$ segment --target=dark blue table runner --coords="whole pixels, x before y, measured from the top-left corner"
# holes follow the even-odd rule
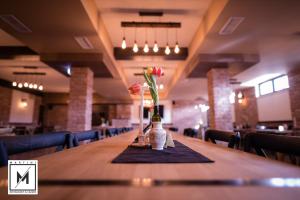
[[[214,162],[206,157],[175,140],[175,148],[168,148],[161,151],[153,150],[150,148],[142,148],[129,146],[119,155],[111,162],[114,163],[122,163],[126,164],[135,163],[210,163]]]

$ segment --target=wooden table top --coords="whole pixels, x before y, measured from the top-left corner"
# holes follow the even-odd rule
[[[7,166],[0,169],[0,200],[9,199],[126,199],[180,199],[264,199],[268,198],[272,199],[294,199],[300,195],[300,187],[282,187],[276,188],[263,185],[243,185],[239,186],[231,185],[216,185],[212,184],[206,185],[203,182],[234,180],[234,182],[244,181],[259,180],[273,178],[300,178],[300,168],[295,166],[267,159],[251,154],[202,141],[198,139],[187,137],[174,133],[173,138],[216,162],[212,163],[186,164],[112,164],[111,161],[127,147],[137,135],[136,130],[132,132],[109,138],[52,154],[47,155],[37,158],[39,165],[39,180],[46,180],[50,181],[61,180],[86,180],[99,182],[95,185],[91,184],[83,185],[57,185],[51,186],[39,185],[39,195],[35,196],[7,196],[7,186],[1,185],[1,181],[7,179]],[[179,180],[200,181],[201,183],[197,185],[161,185],[159,184],[150,186],[156,180],[162,180],[175,181]],[[124,184],[122,181],[129,182],[129,185]],[[111,185],[100,185],[104,182]]]

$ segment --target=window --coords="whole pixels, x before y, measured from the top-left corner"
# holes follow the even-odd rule
[[[266,82],[260,84],[259,87],[260,91],[260,95],[265,95],[273,92],[274,91],[273,88],[273,82],[271,79],[270,81],[266,81]]]
[[[282,75],[284,76],[280,76],[267,81],[260,84],[259,83],[258,87],[255,89],[259,91],[259,95],[256,94],[257,97],[260,95],[264,95],[279,91],[289,88],[288,76],[286,75]]]
[[[289,88],[288,77],[285,75],[274,79],[274,91],[278,91]]]

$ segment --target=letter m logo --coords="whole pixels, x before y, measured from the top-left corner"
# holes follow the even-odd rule
[[[29,171],[25,171],[27,172],[22,176],[18,173],[20,172],[17,172],[17,183],[21,183],[19,182],[23,181],[21,182],[25,181],[26,178],[26,184],[29,184]]]

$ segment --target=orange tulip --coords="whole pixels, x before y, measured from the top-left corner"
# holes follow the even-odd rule
[[[141,89],[141,84],[137,83],[134,84],[128,88],[128,89],[130,93],[131,94],[136,95],[140,93]]]

